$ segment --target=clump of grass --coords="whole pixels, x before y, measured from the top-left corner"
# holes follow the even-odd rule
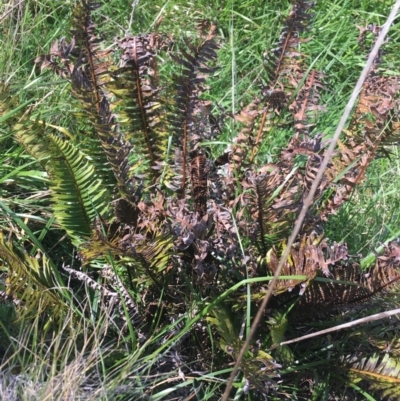
[[[58,400],[62,401],[127,400],[139,400],[143,399],[162,400],[177,396],[188,396],[193,393],[195,380],[204,383],[199,387],[206,400],[211,398],[223,382],[221,377],[228,371],[208,373],[198,372],[195,377],[185,377],[181,370],[185,363],[180,359],[179,352],[174,343],[164,346],[161,340],[169,330],[179,330],[175,324],[160,331],[156,336],[132,348],[132,339],[125,333],[116,329],[110,318],[112,312],[109,306],[101,302],[96,306],[97,310],[95,319],[82,318],[77,320],[76,313],[72,311],[56,323],[49,325],[39,316],[34,320],[21,316],[3,324],[2,344],[9,344],[3,351],[0,361],[0,401],[31,401]],[[90,304],[81,305],[83,315],[92,308]],[[13,311],[12,303],[6,307]],[[181,329],[182,336],[187,329]]]
[[[43,323],[39,317],[33,321],[27,320],[22,316],[19,320],[20,332],[16,334],[9,333],[9,346],[2,359],[0,381],[0,400],[43,400],[47,399],[60,400],[89,400],[102,399],[98,396],[106,394],[104,363],[113,353],[112,349],[119,348],[113,343],[107,343],[107,321],[103,315],[95,326],[84,320],[77,322],[76,316],[71,313],[58,325],[43,331]]]

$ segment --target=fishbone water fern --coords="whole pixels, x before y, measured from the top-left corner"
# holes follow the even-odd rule
[[[301,50],[301,44],[313,40],[307,31],[313,23],[313,2],[302,0],[294,2],[274,49],[268,51],[260,93],[234,114],[217,107],[227,120],[231,120],[236,136],[220,156],[208,147],[221,131],[220,117],[213,115],[212,102],[205,97],[210,79],[218,70],[218,50],[224,44],[213,21],[197,20],[197,34],[177,43],[172,34],[156,32],[125,36],[107,45],[93,19],[100,4],[84,0],[74,7],[70,37],[54,41],[49,53],[35,59],[42,71],[49,69],[69,83],[73,103],[91,124],[87,131],[67,137],[41,120],[32,107],[12,113],[6,121],[18,142],[42,165],[49,177],[54,217],[73,243],[79,259],[64,263],[59,272],[64,278],[85,283],[90,294],[108,300],[120,314],[113,328],[125,335],[129,329],[142,345],[157,335],[159,349],[168,348],[179,356],[169,359],[161,352],[153,370],[160,372],[179,369],[183,377],[225,368],[238,354],[252,316],[251,308],[257,307],[274,272],[291,230],[329,146],[329,137],[313,129],[320,114],[327,110],[321,95],[329,89],[329,78],[321,71],[315,70]],[[272,349],[287,336],[293,336],[316,325],[331,324],[330,318],[357,312],[361,303],[373,307],[400,278],[398,243],[388,243],[368,271],[363,271],[356,257],[349,255],[346,243],[331,243],[324,235],[324,224],[350,196],[356,186],[364,180],[367,168],[378,155],[386,155],[385,146],[398,142],[399,114],[398,85],[396,76],[381,73],[382,51],[369,74],[350,123],[320,183],[312,207],[286,262],[260,330],[242,365],[244,389],[261,398],[268,393],[279,400],[293,379],[293,361],[318,358],[319,371],[328,385],[369,381],[372,389],[388,397],[396,393],[391,385],[397,381],[400,373],[398,354],[382,357],[378,340],[364,336],[356,353],[341,343],[345,337],[334,334],[330,360],[320,359],[323,342]],[[43,286],[56,287],[54,281],[26,268],[34,259],[15,253],[11,245],[1,240],[0,257],[8,265],[9,291],[31,307]],[[291,126],[292,137],[274,160],[266,163],[261,146],[279,133],[282,126]],[[380,29],[375,24],[360,29],[359,51],[366,56]],[[5,85],[1,87],[0,110],[5,116],[19,102]],[[68,302],[53,289],[46,293],[46,302],[67,308]],[[174,74],[162,75],[162,62],[174,65]],[[248,291],[230,290],[245,279]],[[346,335],[349,345],[356,344],[358,332]],[[313,388],[307,386],[301,390],[306,400]],[[43,275],[49,270],[43,255]],[[187,386],[185,396],[189,397],[192,389]],[[307,363],[302,373],[307,380]],[[216,338],[220,350],[214,349]],[[53,313],[63,315],[57,308]]]

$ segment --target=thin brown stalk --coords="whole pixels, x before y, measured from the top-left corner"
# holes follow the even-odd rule
[[[376,314],[362,318],[346,323],[339,325],[313,333],[290,340],[282,342],[274,347],[275,348],[279,346],[286,345],[305,340],[311,338],[338,331],[359,325],[386,318],[391,316],[400,314],[400,309],[395,309],[393,310],[387,311]]]

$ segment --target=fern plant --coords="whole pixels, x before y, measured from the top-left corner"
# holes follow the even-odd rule
[[[185,45],[174,45],[171,35],[156,32],[133,36],[128,35],[106,48],[92,17],[99,4],[84,0],[74,7],[70,38],[53,42],[49,53],[35,59],[42,70],[48,69],[69,82],[74,101],[91,126],[84,134],[61,135],[28,109],[9,114],[16,102],[3,85],[0,107],[17,141],[43,166],[49,176],[54,216],[78,252],[79,262],[52,268],[67,278],[85,283],[94,301],[97,296],[117,306],[116,330],[124,334],[129,330],[135,347],[157,337],[157,372],[179,370],[183,377],[227,366],[238,354],[253,315],[278,264],[288,237],[327,150],[329,139],[313,130],[317,115],[325,110],[320,101],[327,84],[323,73],[312,68],[298,49],[312,21],[312,2],[301,0],[294,3],[277,43],[266,61],[264,84],[258,96],[234,114],[223,113],[235,123],[237,136],[223,154],[215,158],[207,146],[221,129],[204,94],[207,90],[206,79],[217,70],[218,37],[216,23],[199,19],[196,38],[184,38]],[[286,335],[295,336],[314,326],[333,324],[329,319],[340,314],[356,313],[361,303],[376,308],[376,300],[398,281],[398,244],[389,243],[370,269],[364,272],[345,244],[329,243],[323,232],[324,222],[347,200],[354,189],[364,178],[369,163],[385,151],[384,145],[397,141],[397,79],[379,72],[380,56],[370,71],[349,126],[320,184],[312,207],[286,263],[263,324],[242,365],[244,391],[252,390],[257,395],[271,393],[278,398],[293,381],[293,371],[304,371],[304,381],[311,366],[319,366],[319,373],[326,376],[326,386],[371,379],[371,388],[393,396],[399,373],[397,354],[384,358],[373,350],[383,346],[375,339],[364,337],[356,352],[349,351],[359,340],[360,332],[333,336],[330,358],[320,357],[327,347],[324,341],[276,348]],[[26,303],[31,302],[42,286],[59,286],[24,268],[33,261],[19,256],[1,241],[0,257],[15,268],[8,270],[10,290]],[[275,161],[265,164],[261,145],[278,132],[285,120],[292,126],[292,136]],[[363,29],[358,40],[361,50],[367,51],[366,35],[376,38],[380,28],[373,26]],[[167,78],[159,73],[159,63],[166,59],[177,66],[175,76]],[[297,370],[293,361],[315,359],[315,365],[306,362]],[[162,362],[167,348],[178,356]],[[308,398],[313,380],[309,387],[300,390]],[[212,348],[216,338],[219,349]]]

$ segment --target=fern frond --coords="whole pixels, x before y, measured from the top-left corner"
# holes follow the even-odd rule
[[[169,234],[158,234],[150,231],[147,237],[143,235],[134,235],[128,230],[121,229],[118,224],[107,225],[105,222],[97,222],[94,232],[91,239],[81,247],[80,256],[84,264],[88,264],[92,261],[101,257],[107,257],[114,256],[116,263],[121,262],[127,269],[131,270],[138,281],[152,281],[158,284],[158,277],[166,272],[171,266],[174,249],[173,237]]]
[[[289,107],[294,119],[294,126],[296,133],[296,137],[307,139],[311,126],[315,123],[317,114],[320,111],[324,111],[325,107],[320,104],[320,91],[325,88],[322,83],[323,74],[317,71],[313,70],[307,75],[305,82],[298,92],[294,101]],[[304,75],[303,71],[299,71],[295,81],[296,88],[297,90]]]
[[[8,266],[7,281],[7,295],[15,297],[22,301],[22,306],[23,310],[26,314],[31,316],[42,313],[44,310],[50,311],[50,315],[55,319],[61,319],[67,312],[69,308],[69,304],[62,295],[61,290],[64,286],[59,277],[55,276],[49,261],[43,254],[39,259],[31,256],[26,253],[20,254],[15,251],[11,242],[6,243],[2,234],[0,231],[0,259]]]
[[[398,115],[396,111],[399,106],[400,101],[395,95],[400,87],[397,78],[392,76],[380,76],[378,68],[382,56],[381,52],[376,58],[363,85],[356,108],[348,129],[343,132],[347,135],[342,142],[338,142],[339,146],[338,152],[332,160],[332,164],[327,169],[326,174],[334,189],[333,194],[328,198],[326,203],[317,211],[323,220],[327,215],[335,212],[349,196],[356,186],[364,180],[367,169],[371,162],[379,152],[385,153],[384,145],[397,140]],[[376,28],[373,32],[376,40],[380,30]],[[362,44],[362,40],[358,42]]]
[[[310,235],[304,235],[299,242],[293,245],[288,258],[282,269],[282,274],[287,275],[305,275],[309,278],[306,283],[295,280],[281,280],[277,286],[276,295],[285,291],[292,291],[294,287],[300,284],[300,295],[304,294],[305,300],[311,294],[308,285],[321,271],[325,276],[332,277],[329,267],[330,265],[334,266],[339,261],[347,259],[347,245],[335,244],[332,246],[328,245],[327,240],[321,235],[317,236],[315,232]],[[274,274],[279,262],[280,252],[279,254],[276,246],[268,252],[266,259],[268,268],[271,274]],[[285,250],[286,245],[284,242],[281,247],[281,253]],[[317,283],[322,286],[326,283]]]
[[[363,355],[355,355],[347,357],[344,361],[349,370],[350,379],[355,382],[357,378],[362,379],[367,381],[370,390],[379,394],[381,400],[397,400],[400,396],[400,360],[396,357],[390,355],[390,353],[375,353],[371,356]]]
[[[241,369],[243,372],[249,388],[255,388],[261,391],[265,391],[265,386],[272,385],[271,380],[275,377],[279,376],[279,370],[281,367],[273,358],[273,357],[255,345],[251,347],[251,351],[247,351],[241,363]],[[215,327],[220,337],[220,347],[225,353],[230,355],[235,361],[239,353],[243,342],[239,335],[237,328],[237,323],[224,309],[220,308],[212,310],[212,316],[206,318],[208,322]]]
[[[130,142],[126,141],[123,134],[118,132],[110,108],[110,104],[104,95],[97,108],[94,94],[95,90],[84,72],[83,72],[75,65],[71,75],[73,92],[80,101],[88,115],[96,131],[102,146],[115,177],[119,191],[122,197],[133,203],[137,201],[137,194],[135,194],[136,187],[130,173],[128,156],[131,150]]]
[[[128,36],[117,42],[123,51],[121,58],[124,65],[112,74],[113,80],[106,87],[119,99],[113,106],[118,121],[125,134],[130,140],[138,154],[143,156],[144,160],[141,167],[147,164],[151,176],[156,172],[155,167],[162,162],[167,150],[168,134],[163,116],[164,107],[161,100],[157,77],[156,50],[162,46],[161,35],[152,34],[137,36]]]
[[[64,41],[53,43],[50,55],[40,57],[35,61],[42,64],[42,69],[49,66],[57,71],[62,77],[71,79],[72,91],[87,114],[94,128],[107,159],[112,168],[115,179],[114,183],[107,182],[106,185],[116,183],[122,197],[135,205],[140,195],[138,189],[130,171],[128,162],[131,146],[123,134],[118,130],[114,117],[111,113],[111,107],[108,94],[105,90],[105,83],[109,82],[111,73],[110,50],[101,50],[101,41],[96,34],[96,25],[92,22],[91,12],[98,8],[100,4],[89,1],[83,0],[74,8],[73,31],[74,37],[69,45]],[[57,65],[57,58],[62,61],[62,66]]]
[[[40,162],[49,174],[51,181],[53,208],[58,221],[71,237],[74,243],[78,244],[84,237],[90,237],[92,221],[97,215],[106,213],[112,196],[102,185],[102,181],[96,177],[96,173],[89,159],[72,144],[53,135],[45,132],[43,125],[31,119],[27,112],[13,128],[16,139]]]
[[[207,212],[207,199],[208,185],[207,180],[208,176],[207,165],[207,158],[204,149],[199,149],[191,152],[190,156],[191,158],[191,166],[190,170],[193,195],[194,207],[194,211],[198,213],[199,217],[203,217]]]
[[[72,26],[73,28],[71,32],[74,35],[75,45],[74,53],[80,53],[78,58],[79,68],[83,69],[90,83],[94,100],[93,104],[99,114],[100,113],[101,103],[104,95],[100,87],[109,79],[108,74],[110,67],[110,50],[101,50],[101,44],[102,40],[96,35],[96,25],[92,19],[92,12],[99,8],[101,5],[90,0],[81,0],[74,8],[73,13]]]
[[[189,155],[203,135],[203,131],[199,129],[201,122],[201,111],[205,106],[204,101],[199,100],[199,96],[203,93],[205,89],[203,85],[207,75],[215,70],[208,65],[217,58],[216,50],[218,49],[218,45],[215,40],[216,34],[216,26],[211,23],[207,35],[200,45],[196,47],[188,41],[185,41],[191,53],[181,48],[181,53],[183,57],[171,56],[177,63],[182,66],[182,74],[176,78],[176,85],[177,95],[175,101],[175,107],[174,114],[170,120],[173,131],[173,142],[179,151],[179,158],[175,158],[175,168],[176,172],[180,177],[180,183],[177,185],[180,196],[184,198],[186,193],[189,163]]]
[[[106,188],[102,185],[102,181],[96,178],[96,174],[93,167],[87,157],[68,142],[62,140],[50,134],[49,138],[60,156],[58,160],[56,159],[51,161],[52,166],[48,168],[50,175],[52,178],[54,195],[53,197],[55,214],[58,220],[69,233],[73,237],[80,233],[87,234],[87,227],[90,227],[94,219],[98,215],[104,215],[108,209],[111,197]],[[76,212],[81,209],[84,220],[80,220]]]
[[[271,90],[273,89],[280,76],[286,73],[291,63],[296,62],[296,56],[299,56],[297,49],[300,40],[299,36],[307,27],[308,22],[311,16],[310,11],[313,5],[312,3],[306,0],[297,0],[293,5],[290,13],[281,31],[280,37],[275,49],[274,48],[267,60],[267,72],[269,72],[270,84],[269,86]]]
[[[228,154],[228,159],[229,161],[226,178],[224,180],[231,197],[235,196],[236,183],[243,178],[243,167],[245,167],[248,161],[248,153],[252,143],[252,137],[255,130],[256,121],[260,111],[259,101],[253,101],[244,108],[237,114],[234,117],[235,121],[239,122],[243,126],[238,135],[233,141],[232,147]]]
[[[49,54],[39,56],[35,59],[35,63],[40,64],[41,73],[45,69],[51,69],[55,73],[65,79],[69,77],[73,69],[73,61],[69,58],[71,57],[71,53],[75,47],[75,41],[74,37],[69,44],[64,37],[60,41],[56,40],[52,43]]]
[[[399,263],[397,260],[399,252],[396,244],[392,243],[386,249],[385,254],[381,256],[373,267],[364,272],[357,263],[351,262],[341,266],[340,262],[347,259],[347,248],[344,244],[340,245],[334,244],[334,246],[323,249],[325,255],[331,255],[328,259],[331,266],[327,272],[328,277],[332,277],[332,282],[318,281],[314,280],[307,288],[303,295],[299,300],[298,308],[309,308],[306,313],[310,314],[315,313],[320,316],[339,311],[343,309],[350,309],[354,306],[370,300],[397,284],[400,279]],[[317,260],[315,253],[309,256],[311,260]]]
[[[0,121],[7,121],[7,113],[10,119],[14,115],[14,121],[16,117],[13,112],[18,106],[18,97],[10,95],[10,89],[9,85],[1,81],[0,82]]]
[[[251,216],[254,223],[254,230],[257,234],[258,241],[258,245],[262,255],[265,255],[271,246],[283,239],[295,218],[297,212],[301,201],[301,186],[296,172],[296,168],[287,163],[281,163],[275,166],[273,165],[265,165],[260,175],[256,175],[249,172],[246,178],[242,183],[243,187],[250,190],[249,194],[243,197],[242,205],[247,208],[247,201],[250,205]]]
[[[95,133],[96,132],[88,134],[89,129],[90,130],[94,131],[93,126],[86,124],[74,136],[71,142],[84,154],[90,156],[90,160],[96,172],[96,177],[102,181],[104,187],[113,195],[117,186],[117,182],[113,170],[109,166],[109,162],[105,153],[101,142],[99,138]]]
[[[266,68],[269,79],[269,83],[263,89],[263,94],[265,105],[256,137],[253,141],[253,143],[250,161],[254,161],[265,132],[269,130],[265,126],[276,118],[274,113],[284,109],[287,105],[287,100],[298,88],[298,84],[301,80],[303,74],[299,72],[300,67],[298,61],[301,55],[298,51],[298,46],[300,43],[300,33],[306,29],[309,20],[311,16],[310,10],[314,4],[306,0],[296,0],[282,30],[277,46],[272,51],[266,62]]]

